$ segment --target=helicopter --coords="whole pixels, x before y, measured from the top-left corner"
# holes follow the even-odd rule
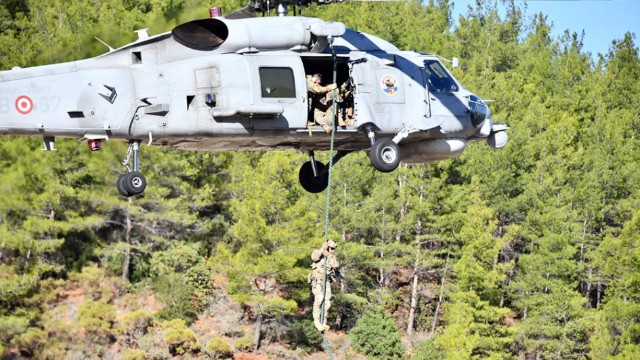
[[[490,110],[485,101],[465,88],[444,65],[443,61],[458,66],[458,59],[449,60],[433,54],[405,51],[376,36],[348,28],[343,23],[302,16],[287,16],[287,3],[277,3],[278,16],[255,17],[255,11],[264,12],[264,0],[222,17],[218,8],[212,8],[209,17],[186,22],[165,33],[149,36],[146,30],[137,30],[138,40],[95,57],[63,63],[0,71],[0,134],[42,137],[45,151],[55,150],[56,137],[86,141],[91,151],[99,151],[106,140],[124,140],[129,146],[115,187],[123,197],[142,195],[147,185],[140,162],[141,144],[200,151],[254,151],[274,149],[293,149],[308,153],[309,159],[299,169],[299,183],[309,193],[321,193],[328,187],[328,166],[315,159],[314,152],[336,148],[332,164],[353,151],[367,150],[372,166],[380,172],[392,172],[402,163],[424,163],[453,158],[462,153],[469,141],[484,140],[495,150],[504,147],[508,140],[507,125],[493,123]],[[311,74],[320,74],[349,90],[349,99],[336,96],[337,111],[348,111],[351,121],[345,126],[334,125],[330,136],[310,117],[310,98],[306,80]]]

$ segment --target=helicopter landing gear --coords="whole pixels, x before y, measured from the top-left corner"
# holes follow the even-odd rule
[[[375,169],[381,172],[390,172],[394,170],[399,166],[400,158],[399,148],[397,144],[390,139],[382,139],[374,143],[370,149],[369,156],[372,164]]]
[[[328,178],[329,174],[328,167],[322,163],[315,160],[313,151],[309,151],[310,161],[305,162],[299,170],[299,180],[301,185],[307,192],[314,193],[319,193],[325,190],[328,185]],[[344,156],[352,151],[338,150],[332,161],[334,165]]]
[[[134,140],[129,143],[129,149],[126,157],[122,164],[127,168],[127,173],[119,175],[117,182],[117,189],[120,195],[128,198],[142,193],[146,187],[146,180],[143,174],[139,172],[139,166],[138,161],[140,140]],[[132,154],[133,154],[133,171],[129,167],[129,161]]]
[[[327,188],[328,184],[328,173],[325,169],[327,168],[323,163],[311,160],[304,163],[300,169],[299,174],[299,180],[301,185],[307,192],[314,193],[319,193],[323,191]],[[319,175],[322,171],[323,175]]]
[[[368,128],[367,130],[369,139],[371,140],[371,147],[369,151],[369,155],[372,166],[377,170],[381,172],[390,172],[394,170],[399,166],[400,160],[400,151],[397,143],[390,139],[375,140],[375,136],[372,129]]]

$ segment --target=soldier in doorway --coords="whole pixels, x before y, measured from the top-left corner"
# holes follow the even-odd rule
[[[331,109],[332,103],[332,91],[338,88],[336,84],[332,84],[325,86],[322,85],[322,75],[318,73],[311,75],[307,75],[307,86],[309,94],[310,115],[314,122],[323,127],[329,135],[332,131],[333,127],[332,124],[333,115]]]

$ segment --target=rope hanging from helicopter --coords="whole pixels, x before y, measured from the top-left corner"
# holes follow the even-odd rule
[[[337,108],[336,103],[338,94],[335,90],[332,95],[332,128],[329,154],[328,175],[328,180],[325,213],[325,223],[323,239],[324,242],[328,242],[328,233],[330,222],[329,212],[330,210],[331,188],[333,157],[334,144],[336,129]],[[320,321],[323,325],[325,322],[325,313],[327,277],[327,259],[325,256],[323,268],[324,266],[322,289],[323,298],[320,313]],[[337,80],[337,58],[333,44],[333,39],[329,37],[329,45],[333,61],[333,84],[336,84]],[[333,356],[327,339],[324,332],[322,332],[322,336],[325,348],[331,360],[333,360]]]

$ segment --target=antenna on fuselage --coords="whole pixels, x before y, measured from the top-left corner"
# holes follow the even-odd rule
[[[108,47],[110,53],[111,52],[115,50],[115,49],[110,46],[105,42],[100,39],[96,36],[94,36],[94,38],[104,45]]]

